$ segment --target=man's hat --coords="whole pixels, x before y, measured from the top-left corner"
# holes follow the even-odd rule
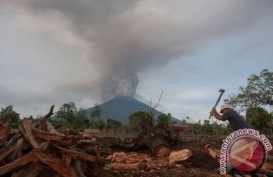
[[[231,109],[231,106],[229,105],[222,105],[220,109],[220,113],[223,113],[221,112],[225,109]]]

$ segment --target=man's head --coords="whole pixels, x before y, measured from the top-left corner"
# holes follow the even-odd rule
[[[220,113],[222,113],[227,110],[231,109],[231,106],[229,105],[222,105],[220,109]]]

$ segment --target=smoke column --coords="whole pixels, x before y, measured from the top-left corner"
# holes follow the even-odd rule
[[[96,87],[103,100],[108,99],[116,95],[134,96],[139,80],[136,74],[152,67],[161,67],[167,64],[171,61],[182,57],[192,51],[196,47],[203,45],[217,37],[225,36],[235,32],[239,32],[253,24],[257,19],[262,18],[268,8],[266,1],[240,0],[218,1],[220,0],[198,1],[175,0],[171,1],[145,0],[130,0],[128,1],[120,0],[32,0],[5,0],[13,8],[24,18],[32,18],[32,25],[41,26],[46,29],[57,38],[73,45],[81,46],[85,50],[86,54],[85,60],[87,60],[89,65],[96,76],[96,80],[90,84],[90,89]]]

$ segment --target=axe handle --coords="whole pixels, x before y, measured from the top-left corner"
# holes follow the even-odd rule
[[[216,102],[214,107],[218,107],[217,106],[224,92],[221,92],[221,93],[218,98],[217,102]]]
[[[217,106],[224,92],[222,91],[218,98],[218,100],[216,102],[214,107],[218,107]],[[211,114],[209,117],[209,120],[212,116]]]

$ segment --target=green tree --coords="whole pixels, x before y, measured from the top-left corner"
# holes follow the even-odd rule
[[[57,110],[57,118],[62,121],[66,123],[71,126],[73,123],[75,116],[75,114],[77,111],[76,107],[74,102],[70,102],[68,103],[64,103],[60,108],[58,112]]]
[[[119,121],[112,119],[108,119],[107,121],[106,128],[106,132],[108,132],[110,130],[114,130],[114,133],[116,133],[118,129],[118,128],[122,126],[122,123]]]
[[[158,127],[165,129],[169,129],[168,128],[171,123],[171,118],[172,116],[169,112],[166,116],[166,114],[161,114],[159,115],[157,120],[158,124]]]
[[[102,111],[101,106],[96,103],[94,107],[94,108],[90,114],[91,119],[90,123],[92,128],[96,128],[103,129],[105,125],[102,119],[101,120]]]
[[[202,132],[202,126],[200,122],[198,123],[196,123],[188,124],[189,130],[188,132],[192,132],[190,133],[196,135],[198,134],[201,134]]]
[[[10,126],[13,127],[17,127],[20,121],[19,120],[19,114],[17,113],[13,110],[13,106],[11,105],[10,105],[5,108],[1,108],[0,117],[0,118],[5,119],[5,121],[9,122]]]
[[[94,107],[94,109],[91,113],[91,117],[93,118],[97,118],[101,117],[102,110],[101,109],[100,105],[99,105],[96,103]]]
[[[95,121],[101,117],[102,111],[100,105],[99,105],[96,103],[93,110],[90,114],[91,119],[95,122]]]
[[[273,117],[269,112],[262,108],[254,107],[256,108],[248,108],[246,112],[246,119],[249,124],[255,129],[260,131],[264,133],[269,133],[270,128],[270,123],[272,123],[273,119]]]
[[[94,128],[101,130],[105,128],[105,126],[106,126],[104,122],[101,118],[97,120],[94,124]]]
[[[260,72],[260,75],[257,75],[253,74],[248,78],[248,82],[246,87],[244,87],[240,86],[239,90],[240,92],[239,94],[230,96],[230,99],[224,101],[227,103],[234,106],[234,107],[238,106],[242,109],[240,110],[245,110],[249,108],[253,108],[265,106],[272,106],[273,104],[273,97],[272,99],[273,91],[273,73],[266,69],[265,69]]]
[[[223,124],[218,124],[217,122],[213,122],[211,125],[212,129],[212,133],[216,135],[218,135],[223,134],[224,130],[224,128]]]
[[[187,121],[184,119],[182,119],[181,124],[186,125],[187,125]]]
[[[139,132],[141,129],[145,129],[147,127],[153,127],[154,123],[152,114],[149,112],[141,111],[139,111],[134,113],[129,116],[129,123],[131,130],[135,132]]]
[[[74,122],[73,120],[74,129],[79,129],[77,130],[81,129],[80,130],[87,128],[89,125],[89,120],[86,115],[85,110],[82,108],[80,108],[78,112],[75,115]]]
[[[202,127],[203,128],[203,132],[206,134],[210,134],[210,136],[213,132],[212,126],[209,121],[210,120],[204,120],[204,123]]]

